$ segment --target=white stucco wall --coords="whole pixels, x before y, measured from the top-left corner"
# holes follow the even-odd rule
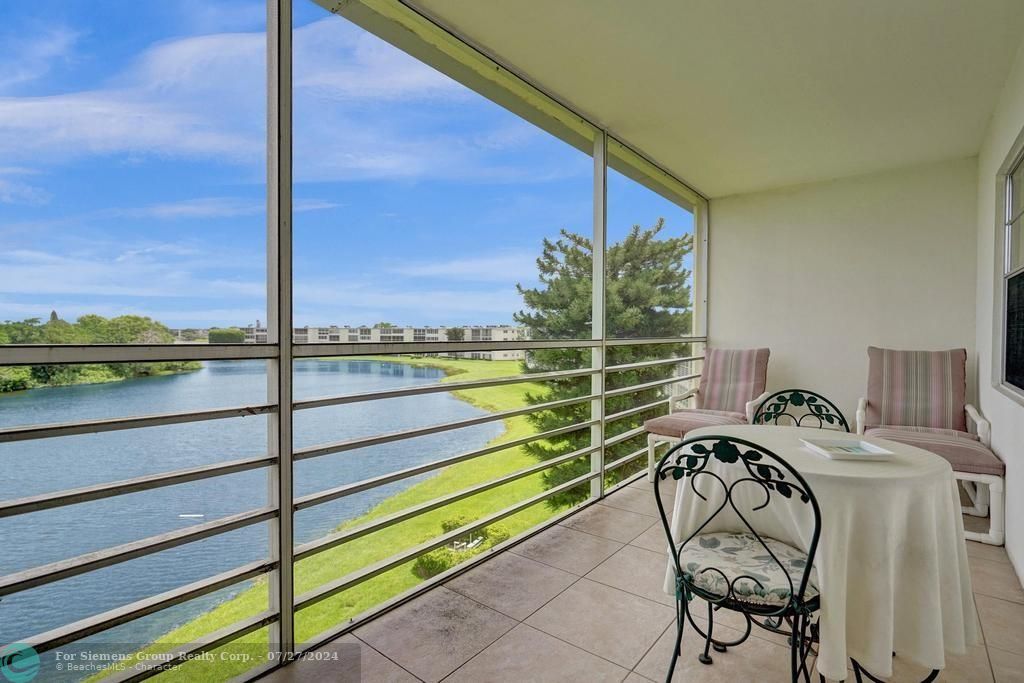
[[[1019,576],[1024,572],[1024,476],[1024,407],[993,388],[993,336],[994,324],[993,293],[997,270],[995,251],[997,223],[996,198],[997,188],[996,175],[1024,126],[1024,46],[1022,46],[992,117],[978,158],[977,255],[977,346],[979,353],[978,376],[980,409],[992,422],[993,448],[1007,465],[1006,498],[1006,547]]]
[[[972,158],[711,201],[709,261],[709,343],[722,347],[770,346],[772,352],[768,380],[769,389],[800,387],[819,391],[835,401],[853,424],[857,400],[866,390],[867,345],[909,349],[968,348],[968,377],[974,377],[976,333],[975,322],[977,189],[977,160]]]

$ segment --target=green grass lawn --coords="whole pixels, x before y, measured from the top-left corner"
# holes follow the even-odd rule
[[[518,503],[545,490],[539,472],[380,530],[301,561],[295,565],[295,594],[300,594],[441,535],[443,521],[460,516],[477,519]],[[447,467],[435,475],[383,501],[360,516],[339,525],[339,529],[362,525],[369,521],[536,464],[537,460],[518,446]],[[297,642],[307,642],[413,587],[423,581],[412,572],[412,560],[295,614]],[[170,645],[192,642],[211,632],[268,609],[268,590],[265,578],[208,612],[164,635],[143,652],[150,653],[166,651]],[[441,368],[448,374],[443,381],[466,381],[521,374],[520,364],[515,361],[490,361],[438,358],[367,357],[371,360],[428,365]],[[543,386],[526,383],[452,392],[460,398],[488,411],[510,410],[525,405],[524,392],[542,393]],[[226,680],[251,668],[254,663],[216,660],[196,661],[162,674],[162,680]],[[541,502],[501,521],[515,536],[561,511]],[[221,649],[229,653],[247,653],[259,659],[267,649],[267,628]],[[504,420],[505,432],[491,443],[507,442],[536,432],[524,416]]]

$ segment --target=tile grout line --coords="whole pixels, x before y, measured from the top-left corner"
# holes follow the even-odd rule
[[[636,667],[640,665],[646,657],[647,657],[669,630],[677,626],[676,620],[674,618],[668,625],[647,649],[631,670],[634,673],[646,679],[647,677],[636,671]]]
[[[379,650],[367,642],[362,639],[353,631],[351,634],[356,640],[364,645],[372,651],[376,652],[403,671],[407,673],[415,679],[423,683],[423,680]],[[360,676],[362,676],[362,671],[360,671]],[[362,662],[362,658],[360,658],[360,662]]]
[[[568,646],[607,662],[627,672],[626,677],[632,670],[605,657],[565,640],[538,627],[527,623],[525,619],[521,621],[517,621],[517,625],[522,625],[537,631],[562,643]],[[576,577],[574,581],[542,605],[532,612],[525,618],[528,618],[568,590],[585,577],[573,574],[572,572],[566,572]],[[441,681],[445,680],[478,656],[497,641],[495,640],[447,675]],[[498,611],[468,596],[463,596],[491,610]],[[512,631],[516,627],[513,627],[497,638],[499,639]],[[516,620],[513,616],[508,618]],[[506,616],[504,613],[498,612]]]
[[[992,663],[986,636],[980,613],[977,606],[976,595],[972,593],[972,602],[975,608],[975,613],[978,623],[978,629],[981,635],[981,643],[985,650],[986,661],[987,661],[989,668],[989,672],[993,681],[996,681],[994,667]]]
[[[628,671],[632,671],[633,667],[626,667],[603,656],[578,645],[572,643],[535,625],[527,624],[526,625],[569,645],[600,658]],[[629,596],[638,598],[653,605],[666,608],[671,609],[665,605],[656,602],[642,596],[639,596],[624,590],[595,581],[584,576],[580,576],[579,579],[565,589],[560,595],[584,579],[598,585],[606,587]],[[650,647],[645,651],[644,655],[645,657],[647,651],[656,644],[661,635],[659,634]],[[642,655],[633,666],[634,667],[639,664],[643,657]],[[671,627],[673,623],[670,623],[666,628]]]

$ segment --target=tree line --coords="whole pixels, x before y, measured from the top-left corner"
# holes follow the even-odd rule
[[[82,315],[73,323],[60,319],[55,311],[45,322],[38,318],[0,322],[0,344],[161,344],[174,342],[174,337],[166,326],[150,318],[136,315],[126,315],[108,318],[93,314]],[[73,365],[43,365],[0,367],[0,393],[40,387],[112,381],[134,377],[198,370],[202,365],[194,361],[178,362],[85,364]]]

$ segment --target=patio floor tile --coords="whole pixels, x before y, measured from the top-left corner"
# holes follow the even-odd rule
[[[657,505],[652,486],[641,490],[627,486],[607,496],[601,503],[606,506],[622,509],[654,517],[659,517]],[[666,508],[667,513],[671,514],[673,502],[673,497],[663,497],[662,501]]]
[[[530,617],[526,623],[547,633],[627,668],[631,668],[637,664],[668,624],[674,620],[674,609],[583,578]]]
[[[990,648],[996,648],[1024,656],[1024,605],[979,594],[975,599],[985,637],[985,644]]]
[[[575,530],[564,526],[556,525],[524,542],[512,547],[509,552],[526,557],[580,576],[584,575],[617,551],[624,544]]]
[[[982,559],[970,558],[972,585],[973,589],[976,594],[998,598],[1024,604],[1024,592],[1011,564]]]
[[[484,650],[450,676],[445,681],[473,683],[484,681],[528,681],[532,683],[562,683],[566,681],[611,682],[619,683],[628,674],[628,670],[524,624],[520,624]]]
[[[668,560],[665,554],[652,551],[628,544],[586,575],[588,579],[626,591],[645,598],[671,606],[675,605],[675,597],[664,592],[663,587],[666,574]]]
[[[447,582],[446,587],[520,621],[527,617],[578,579],[576,575],[519,555],[502,553],[477,567]]]
[[[750,638],[742,644],[723,653],[712,651],[712,664],[704,665],[698,661],[698,655],[703,652],[704,641],[688,624],[682,639],[682,653],[677,662],[672,680],[687,683],[698,681],[702,683],[735,683],[750,681],[786,681],[790,679],[790,654],[789,649],[758,638]],[[665,680],[676,635],[674,622],[666,630],[636,668],[637,673],[656,681]],[[716,625],[716,633],[724,638],[733,639],[740,637],[741,633],[727,627]]]
[[[647,515],[602,505],[592,505],[560,523],[564,526],[622,543],[628,543],[655,524],[661,524],[658,520]]]
[[[425,682],[439,681],[515,626],[515,621],[504,615],[442,586],[431,590],[412,601],[370,622],[355,632],[359,638]]]
[[[316,656],[296,661],[292,664],[277,670],[261,680],[271,683],[303,683],[307,681],[322,681],[326,683],[359,683],[363,681],[373,681],[381,683],[418,683],[417,678],[354,636],[350,634],[326,644],[314,651]]]
[[[989,655],[996,683],[1017,683],[1024,680],[1024,655],[1015,654],[995,648],[989,648]]]
[[[1005,563],[1009,563],[1010,561],[1005,548],[1001,546],[995,546],[973,541],[967,541],[967,552],[969,557],[973,559],[975,558]]]

